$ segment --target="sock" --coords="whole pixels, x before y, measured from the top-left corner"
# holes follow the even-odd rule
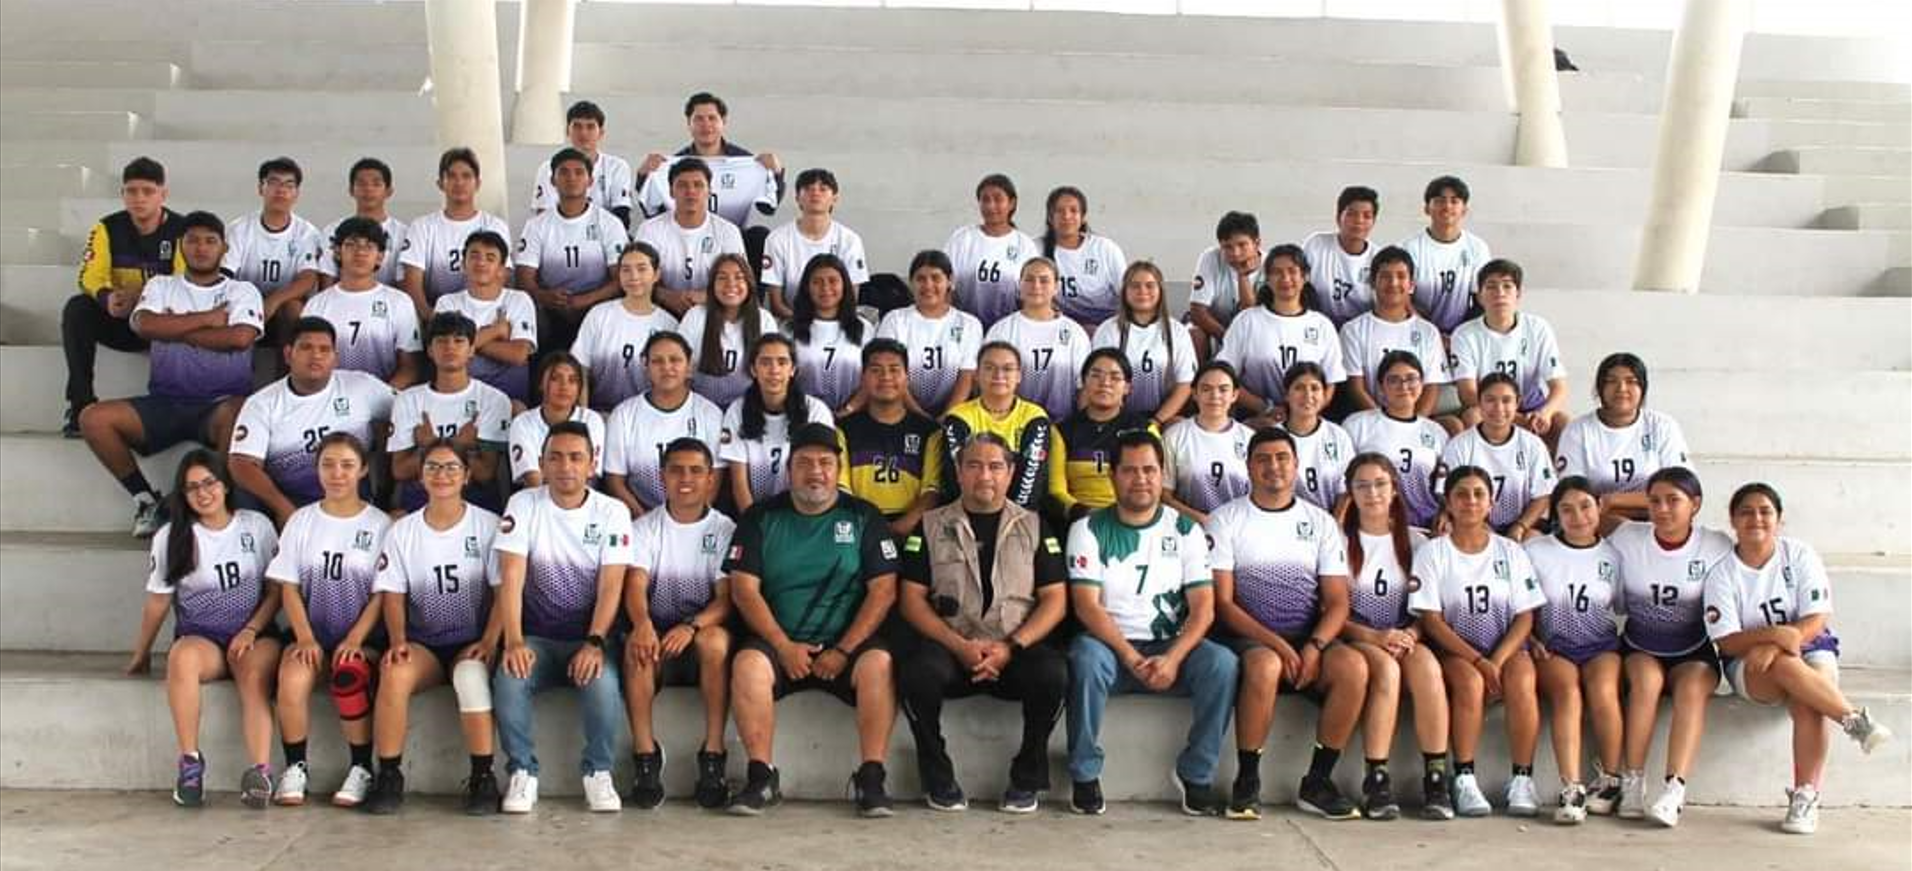
[[[363,744],[349,744],[350,758],[352,765],[370,770],[372,766],[372,746],[368,743]]]
[[[1238,749],[1238,762],[1237,775],[1238,779],[1246,778],[1259,779],[1259,767],[1263,752],[1259,749],[1250,750],[1246,749]]]
[[[1448,767],[1446,753],[1430,754],[1424,754],[1424,769],[1429,774],[1446,774]]]
[[[1463,761],[1457,760],[1455,764],[1455,776],[1470,775],[1474,774],[1474,770],[1475,766],[1474,761],[1470,760]]]
[[[470,754],[471,775],[475,776],[492,773],[493,768],[493,754]]]
[[[1364,759],[1365,775],[1372,776],[1378,773],[1384,776],[1388,773],[1388,759]]]
[[[399,770],[402,764],[402,754],[394,756],[378,758],[378,770],[382,772],[385,771],[395,771]]]
[[[1683,787],[1686,783],[1685,778],[1674,775],[1668,775],[1665,780],[1668,785],[1677,784]]]
[[[296,742],[282,742],[286,768],[290,768],[306,762],[306,751],[307,743],[304,739]]]
[[[1532,765],[1522,765],[1516,764],[1512,766],[1512,772],[1513,776],[1524,776],[1531,777],[1533,772]]]
[[[774,767],[767,762],[751,759],[747,764],[747,780],[768,780],[771,774],[775,771]]]
[[[182,758],[189,759],[196,761],[202,761],[202,755],[198,752],[181,753]]]
[[[1307,775],[1307,779],[1322,780],[1329,779],[1341,753],[1339,749],[1326,747],[1317,743],[1314,748],[1310,765]]]
[[[151,494],[157,498],[157,494],[140,469],[136,468],[128,475],[119,479],[119,483],[128,493],[134,497]]]

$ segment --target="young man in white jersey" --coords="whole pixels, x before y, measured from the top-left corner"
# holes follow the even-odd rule
[[[656,808],[666,797],[661,778],[667,755],[653,728],[653,702],[663,686],[698,686],[703,700],[705,730],[696,757],[695,802],[705,809],[722,808],[728,799],[724,734],[728,708],[728,663],[732,638],[724,626],[731,614],[728,582],[721,569],[736,523],[710,505],[715,460],[708,446],[697,438],[679,437],[665,446],[662,473],[666,498],[661,510],[649,511],[633,523],[632,565],[625,582],[624,603],[632,627],[623,655],[626,703],[632,731],[635,777],[630,799],[638,808]]]
[[[1221,218],[1216,227],[1217,244],[1203,252],[1198,259],[1192,279],[1187,319],[1192,328],[1191,336],[1199,358],[1205,362],[1213,356],[1236,312],[1256,305],[1256,290],[1263,283],[1260,229],[1256,216],[1231,210]]]
[[[270,326],[268,341],[277,343],[297,318],[303,301],[319,285],[318,262],[324,244],[317,227],[294,213],[303,179],[302,169],[290,157],[276,157],[261,164],[257,173],[261,208],[229,222],[227,229],[227,247],[220,266],[223,271],[258,288],[264,299],[264,318]]]
[[[1070,645],[1071,677],[1067,719],[1072,811],[1099,816],[1106,808],[1100,781],[1104,755],[1099,736],[1108,699],[1112,694],[1140,692],[1191,696],[1194,716],[1187,743],[1172,769],[1184,814],[1219,815],[1224,803],[1213,788],[1223,737],[1229,725],[1238,676],[1237,656],[1226,648],[1204,638],[1214,620],[1214,589],[1203,528],[1161,501],[1163,452],[1159,439],[1145,431],[1130,431],[1117,438],[1113,475],[1118,501],[1071,524],[1067,539],[1071,602],[1084,630]]]
[[[548,351],[568,350],[587,311],[598,303],[617,297],[621,292],[613,271],[628,237],[620,218],[593,200],[592,163],[584,153],[571,147],[558,151],[548,163],[557,197],[551,208],[539,211],[527,222],[517,244],[516,287],[531,296],[538,306],[539,348]]]
[[[401,288],[413,301],[421,322],[428,320],[438,297],[464,289],[466,282],[462,264],[467,238],[479,231],[492,231],[509,242],[511,230],[503,219],[480,210],[475,203],[481,180],[477,154],[467,147],[448,149],[440,156],[437,185],[445,197],[443,208],[412,221],[401,248]],[[509,248],[507,244],[506,264],[509,269]]]
[[[526,814],[536,807],[540,767],[535,752],[533,698],[539,690],[561,685],[577,688],[585,738],[580,768],[587,807],[593,812],[616,812],[622,807],[611,773],[613,747],[623,707],[619,694],[619,657],[607,653],[631,559],[632,530],[628,513],[615,499],[588,488],[596,450],[583,423],[568,421],[554,425],[545,441],[540,467],[545,486],[516,493],[503,516],[494,546],[499,558],[500,588],[495,606],[503,633],[503,653],[493,681],[494,708],[509,774],[501,809],[508,814]]]
[[[1399,246],[1409,252],[1415,265],[1413,303],[1415,310],[1434,324],[1444,336],[1451,334],[1466,319],[1473,301],[1477,273],[1493,256],[1486,242],[1463,228],[1472,194],[1465,182],[1451,175],[1443,175],[1429,182],[1424,191],[1424,211],[1430,221],[1427,229],[1401,242]]]
[[[1478,271],[1476,296],[1483,316],[1467,321],[1453,332],[1451,344],[1454,383],[1462,406],[1461,420],[1469,426],[1480,422],[1479,391],[1481,379],[1492,373],[1503,373],[1514,380],[1518,403],[1516,424],[1542,438],[1551,449],[1569,423],[1567,374],[1552,325],[1540,316],[1519,311],[1524,282],[1524,270],[1512,260],[1493,259]]]
[[[386,241],[384,251],[376,266],[375,279],[382,284],[396,288],[403,282],[400,258],[407,230],[407,224],[389,213],[387,206],[393,191],[391,170],[385,162],[377,158],[365,157],[355,161],[348,174],[348,192],[354,202],[354,214],[328,224],[321,232],[322,249],[317,264],[321,286],[327,286],[340,278],[336,247],[338,231],[347,219],[358,218],[369,220],[383,229]]]
[[[575,150],[584,157],[590,177],[587,196],[592,204],[613,214],[626,229],[631,225],[635,184],[630,165],[624,159],[599,150],[605,131],[606,118],[601,108],[591,101],[579,100],[566,110],[566,140],[570,150]],[[555,208],[562,196],[555,182],[556,159],[540,166],[534,184],[530,210],[534,216]]]
[[[319,443],[332,432],[348,432],[370,447],[383,439],[396,394],[390,386],[366,373],[336,369],[336,331],[330,322],[307,315],[296,322],[282,352],[290,374],[245,399],[233,430],[230,451],[232,476],[239,487],[260,502],[281,527],[297,508],[322,497],[317,466]]]
[[[340,369],[367,373],[391,384],[394,389],[404,389],[417,381],[422,344],[416,312],[406,294],[378,279],[379,262],[389,254],[390,238],[377,222],[369,218],[352,217],[338,223],[327,256],[337,258],[333,266],[338,282],[308,299],[302,315],[327,320],[342,339],[336,350]]]
[[[798,218],[769,232],[761,258],[761,287],[772,311],[779,319],[790,319],[795,296],[803,291],[799,280],[812,257],[826,253],[836,255],[849,270],[852,283],[858,288],[870,280],[863,241],[855,231],[834,220],[833,214],[840,193],[836,176],[829,169],[811,168],[799,173],[796,184]],[[855,288],[846,288],[846,295],[853,304],[856,297]]]
[[[500,457],[507,445],[511,401],[499,391],[475,379],[470,372],[476,326],[464,315],[452,312],[435,315],[427,328],[427,352],[436,370],[432,381],[405,389],[394,403],[391,418],[392,432],[387,446],[393,480],[401,485],[399,505],[409,512],[426,504],[420,481],[422,459],[414,448],[423,446],[438,438],[450,438],[463,450],[473,452],[468,500],[488,509],[498,505],[496,482]]]
[[[680,320],[690,308],[702,303],[711,264],[720,253],[746,254],[745,239],[737,226],[709,208],[712,174],[708,165],[694,157],[673,162],[667,174],[674,210],[645,220],[633,233],[633,240],[648,243],[659,252],[662,262],[661,286],[653,290],[655,302]]]
[[[1335,230],[1312,233],[1301,245],[1312,270],[1308,278],[1325,313],[1337,327],[1372,308],[1368,263],[1376,250],[1369,239],[1379,211],[1379,195],[1372,187],[1348,186],[1337,197]]]
[[[468,282],[466,289],[441,296],[434,305],[434,313],[457,312],[469,318],[479,327],[473,342],[474,356],[470,366],[472,377],[500,390],[514,401],[514,413],[530,401],[530,372],[532,355],[538,349],[538,317],[534,301],[526,292],[505,286],[511,272],[506,238],[487,229],[472,233],[464,243],[464,269]]]
[[[210,212],[192,212],[185,217],[179,243],[184,254],[185,274],[160,276],[146,283],[130,316],[131,331],[152,345],[148,396],[89,404],[79,415],[79,431],[94,455],[134,500],[134,536],[151,537],[163,521],[159,496],[138,467],[133,452],[150,455],[183,441],[196,441],[224,451],[241,398],[252,391],[251,351],[264,329],[262,298],[255,287],[220,273],[226,225]]]
[[[684,112],[691,142],[676,152],[675,158],[696,157],[708,162],[730,163],[747,158],[761,168],[763,175],[749,184],[749,167],[732,167],[728,173],[730,184],[717,185],[712,175],[710,210],[719,212],[742,230],[748,250],[748,262],[761,264],[768,230],[761,226],[749,226],[754,212],[766,216],[772,214],[781,203],[785,188],[783,164],[775,153],[756,154],[727,140],[728,105],[719,96],[700,91],[687,99]],[[636,190],[645,190],[647,180],[673,158],[654,152],[646,156],[638,171]],[[675,208],[675,194],[668,203],[661,197],[653,196],[651,208]]]

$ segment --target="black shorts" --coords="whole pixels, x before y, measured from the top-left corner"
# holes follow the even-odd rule
[[[472,643],[468,642],[445,645],[412,645],[415,649],[421,647],[428,651],[436,660],[441,668],[443,679],[449,683],[452,671],[459,658],[459,654]]]
[[[140,396],[126,400],[140,420],[145,440],[136,448],[141,455],[150,456],[183,442],[193,441],[210,446],[214,440],[209,429],[213,414],[224,399],[202,400],[173,399],[153,396]]]
[[[1721,661],[1714,646],[1710,641],[1687,653],[1669,656],[1654,653],[1635,648],[1623,638],[1620,647],[1623,659],[1627,656],[1636,653],[1651,656],[1660,663],[1664,671],[1671,673],[1676,667],[1691,662],[1703,662],[1709,665],[1716,678],[1723,676]]]
[[[1271,650],[1267,646],[1258,641],[1235,635],[1211,634],[1211,640],[1218,642],[1232,651],[1239,657],[1244,657],[1247,653],[1257,650]],[[1308,688],[1296,688],[1285,674],[1280,682],[1280,692],[1285,695],[1298,695],[1320,705],[1325,699],[1325,692],[1319,676]],[[1308,642],[1308,636],[1303,635],[1292,639],[1284,638],[1299,654]],[[1338,639],[1329,643],[1329,649],[1340,643]]]
[[[175,645],[181,638],[192,637],[202,638],[214,644],[222,651],[227,650],[232,640],[239,632],[239,628],[227,633],[217,633],[203,630],[184,632],[175,631],[174,640]],[[274,622],[255,633],[255,641],[271,640],[283,643],[287,640],[287,634]]]
[[[748,650],[758,650],[770,661],[773,672],[773,699],[780,699],[790,694],[808,690],[823,690],[850,706],[856,705],[856,693],[852,683],[852,677],[857,663],[863,655],[876,650],[888,651],[888,644],[878,635],[874,635],[854,651],[850,661],[834,679],[823,679],[813,675],[799,680],[793,680],[786,674],[774,649],[767,640],[755,635],[748,637],[734,649],[739,653]]]

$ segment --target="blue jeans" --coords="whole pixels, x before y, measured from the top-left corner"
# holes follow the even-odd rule
[[[1213,784],[1225,733],[1230,723],[1237,685],[1238,659],[1228,648],[1204,639],[1190,652],[1181,665],[1175,683],[1164,693],[1193,699],[1194,714],[1185,747],[1177,758],[1176,771],[1184,780],[1196,784]],[[1071,671],[1067,724],[1070,777],[1077,782],[1099,779],[1105,756],[1098,739],[1107,700],[1113,694],[1151,692],[1120,665],[1113,650],[1086,632],[1074,639],[1069,652]],[[1155,656],[1170,648],[1172,641],[1132,643],[1144,655]]]
[[[524,643],[535,653],[535,662],[527,678],[512,677],[502,666],[497,669],[493,679],[494,713],[510,773],[522,770],[536,777],[540,768],[535,753],[533,696],[544,688],[573,685],[567,672],[571,658],[584,643],[527,636]],[[607,651],[599,677],[577,689],[585,736],[580,774],[611,770],[614,743],[624,714],[617,654]]]

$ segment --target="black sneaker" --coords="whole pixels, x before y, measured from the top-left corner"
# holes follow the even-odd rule
[[[929,785],[925,791],[925,802],[931,810],[951,812],[967,810],[968,806],[965,792],[959,784],[952,780],[946,783]]]
[[[765,763],[751,761],[748,766],[747,780],[744,786],[731,797],[726,808],[727,812],[734,815],[751,816],[761,815],[766,809],[781,802],[778,771]]]
[[[1223,805],[1212,784],[1200,784],[1191,782],[1183,778],[1178,772],[1171,777],[1179,795],[1181,809],[1183,813],[1192,816],[1208,816],[1219,815],[1223,810]]]
[[[467,816],[488,816],[498,813],[501,799],[500,791],[494,774],[488,770],[476,774],[466,780],[463,811]]]
[[[880,762],[866,761],[853,774],[850,780],[850,796],[859,816],[867,818],[885,818],[893,815],[892,803],[885,790],[885,770]]]
[[[1320,778],[1304,777],[1299,788],[1296,804],[1299,809],[1330,820],[1341,821],[1359,819],[1360,813],[1354,802],[1346,797],[1330,778]]]
[[[63,415],[61,430],[62,436],[67,439],[77,439],[81,437],[81,432],[79,422],[79,417],[84,406],[69,405]]]
[[[1451,783],[1445,772],[1431,771],[1423,777],[1423,789],[1424,803],[1422,813],[1422,819],[1443,821],[1455,819],[1455,812],[1451,795]]]
[[[395,768],[381,767],[376,774],[371,792],[360,808],[365,812],[376,815],[389,815],[397,812],[404,802],[404,778],[402,772]]]
[[[1361,805],[1361,816],[1373,820],[1393,820],[1399,816],[1400,808],[1392,793],[1390,777],[1386,771],[1376,770],[1368,774],[1364,779],[1362,786],[1363,799]]]
[[[1252,821],[1260,819],[1259,813],[1261,784],[1258,771],[1244,767],[1239,771],[1233,784],[1231,798],[1225,812],[1226,818],[1231,820]]]
[[[647,810],[660,806],[665,798],[665,790],[661,780],[661,773],[665,763],[664,751],[662,744],[654,744],[655,750],[650,753],[636,754],[634,783],[630,793],[630,802],[635,808]]]
[[[1072,811],[1079,814],[1092,815],[1102,815],[1106,810],[1106,805],[1099,780],[1073,782],[1070,806]]]
[[[718,809],[724,807],[729,798],[729,785],[726,779],[726,754],[721,752],[700,751],[697,755],[698,775],[694,792],[696,804],[705,809]]]

